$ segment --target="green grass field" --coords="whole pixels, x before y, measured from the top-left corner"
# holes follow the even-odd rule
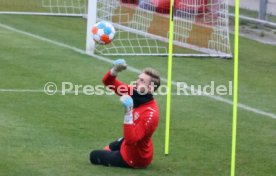
[[[57,42],[81,49],[85,49],[85,35],[86,21],[80,18],[29,16],[0,15],[0,148],[0,175],[6,176],[21,175],[64,175],[68,176],[85,175],[116,175],[147,176],[158,175],[223,176],[230,175],[232,120],[232,106],[228,104],[203,96],[172,96],[170,143],[170,155],[164,157],[165,118],[166,96],[156,96],[160,109],[161,116],[158,129],[153,137],[155,150],[153,163],[146,170],[136,170],[97,166],[93,166],[89,162],[88,155],[92,149],[99,149],[118,137],[122,136],[122,115],[123,111],[117,96],[94,96],[69,94],[65,95],[58,94],[50,96],[40,91],[36,92],[20,92],[20,90],[43,90],[44,84],[50,81],[55,82],[60,90],[62,82],[70,82],[80,85],[99,85],[104,74],[111,67],[110,63],[82,54],[71,49],[48,42],[34,36],[39,36]],[[236,175],[243,176],[271,176],[275,174],[276,150],[276,119],[259,113],[264,111],[276,116],[276,71],[276,46],[264,45],[248,39],[240,38],[239,89],[239,102],[258,111],[249,111],[242,108],[238,108]],[[221,84],[227,85],[233,78],[233,60],[203,58],[174,58],[173,69],[173,81],[184,81],[189,84],[200,85],[210,84],[214,80],[216,85]],[[124,57],[127,61],[128,65],[138,69],[151,66],[159,70],[163,78],[167,76],[167,57]],[[130,71],[126,71],[118,78],[127,83],[137,78],[137,74]],[[233,96],[224,96],[223,98],[231,100]],[[19,31],[27,32],[33,36],[24,34]],[[109,57],[107,59],[114,60],[118,57]],[[4,91],[12,89],[16,92]]]

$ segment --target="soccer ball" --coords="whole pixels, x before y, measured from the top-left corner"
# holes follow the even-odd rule
[[[92,27],[92,32],[94,41],[98,43],[99,44],[105,45],[111,43],[114,38],[116,32],[115,29],[111,23],[105,21],[101,21],[97,23]]]

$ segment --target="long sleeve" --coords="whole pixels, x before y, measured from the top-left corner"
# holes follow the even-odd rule
[[[126,144],[133,144],[139,141],[146,136],[150,138],[158,124],[158,119],[159,117],[152,111],[148,110],[142,114],[140,118],[141,118],[141,120],[136,126],[132,124],[124,124],[124,137]]]
[[[104,76],[102,80],[105,86],[106,86],[112,90],[118,95],[120,96],[124,94],[128,94],[129,96],[131,89],[132,91],[132,87],[129,85],[123,83],[116,79],[116,76],[112,76],[110,73],[110,71],[108,71]]]

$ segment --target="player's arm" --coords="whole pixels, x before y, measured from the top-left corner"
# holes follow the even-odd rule
[[[120,59],[113,61],[113,66],[104,76],[102,80],[105,86],[106,86],[112,90],[118,95],[129,94],[131,88],[130,86],[123,83],[116,79],[118,73],[126,69],[127,67],[125,60],[121,59]]]
[[[124,139],[127,145],[128,144],[133,144],[137,142],[143,138],[146,135],[150,134],[155,125],[155,120],[154,122],[155,117],[151,116],[149,112],[147,112],[143,114],[142,113],[141,117],[144,116],[140,122],[135,126],[132,124],[124,124]]]
[[[151,132],[155,125],[155,120],[154,122],[155,117],[154,116],[154,112],[150,111],[151,110],[144,112],[145,113],[141,114],[142,120],[140,123],[135,126],[134,127],[132,113],[133,105],[133,101],[131,97],[127,95],[123,95],[120,99],[125,108],[124,123],[124,139],[127,145],[128,144],[132,144],[137,142],[143,138],[146,134],[151,133]]]

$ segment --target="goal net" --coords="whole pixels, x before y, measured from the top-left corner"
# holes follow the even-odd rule
[[[82,16],[87,17],[87,39],[86,46],[87,53],[92,53],[106,55],[168,55],[168,47],[170,0],[23,0],[0,0],[0,13],[37,14],[71,16]],[[228,14],[228,0],[174,0],[174,10],[173,14],[174,24],[174,55],[185,56],[202,56],[225,57],[232,57],[229,39]],[[116,35],[114,40],[111,44],[105,45],[100,45],[93,43],[91,30],[92,25],[101,20],[112,22],[116,30]],[[12,9],[14,3],[22,3],[21,9]]]
[[[109,45],[105,46],[97,45],[88,47],[88,51],[104,54],[139,55],[166,55],[169,32],[169,22],[170,0],[98,0],[96,5],[94,1],[93,7],[96,7],[96,20],[94,17],[94,22],[102,20],[111,21],[117,29],[116,39]],[[183,55],[231,57],[228,26],[228,5],[227,0],[174,0],[174,55]],[[93,19],[94,14],[87,19]]]

